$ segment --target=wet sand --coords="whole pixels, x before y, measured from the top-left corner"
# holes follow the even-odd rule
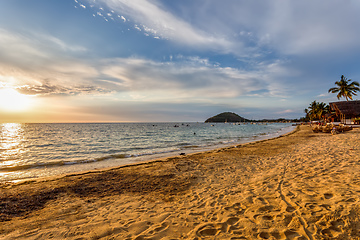
[[[183,156],[178,156],[137,165],[70,175],[57,178],[0,185],[0,239],[360,239],[360,128],[338,135],[319,133],[313,133],[309,126],[301,126],[298,130],[289,135],[269,140]]]

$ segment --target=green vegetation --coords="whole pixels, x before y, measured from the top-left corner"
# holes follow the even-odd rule
[[[346,98],[346,100],[351,99],[352,101],[352,97],[354,94],[355,96],[357,91],[360,91],[359,84],[359,83],[355,81],[351,82],[350,83],[351,79],[347,79],[343,74],[340,81],[336,81],[334,84],[338,86],[336,87],[331,88],[327,91],[333,93],[338,93],[337,96],[338,100],[339,99],[342,97]]]
[[[256,121],[252,119],[252,122],[287,122],[292,121],[290,122],[307,121],[311,121],[322,120],[326,114],[331,113],[330,106],[323,102],[318,102],[315,100],[310,103],[309,107],[305,109],[306,116],[304,118],[288,120],[284,119],[270,120],[265,119]],[[341,75],[340,81],[336,81],[335,84],[337,87],[330,88],[328,91],[330,93],[337,93],[337,98],[339,99],[342,97],[346,98],[346,100],[353,100],[353,95],[357,96],[356,92],[360,91],[360,85],[357,81],[353,81]],[[251,122],[251,120],[246,119],[234,113],[228,112],[224,112],[208,119],[204,122]],[[355,121],[360,123],[360,118],[356,118]]]
[[[351,82],[351,79],[348,79],[342,75],[340,81],[336,81],[335,84],[337,87],[330,88],[328,91],[330,93],[337,93],[337,98],[339,99],[342,97],[346,98],[347,101],[353,97],[355,95],[356,97],[356,92],[360,90],[359,86],[360,84],[356,81]],[[328,113],[331,113],[329,105],[326,104],[326,103],[314,101],[310,103],[309,107],[305,109],[306,116],[304,120],[307,121],[319,120],[323,119],[324,115]]]
[[[305,108],[306,118],[304,119],[313,121],[314,120],[318,120],[322,119],[322,116],[330,112],[330,107],[326,103],[313,101],[309,106],[306,110]]]
[[[205,122],[208,123],[214,123],[218,122],[219,123],[223,122],[223,123],[227,122],[231,123],[250,122],[276,122],[278,123],[283,122],[281,123],[288,122],[297,122],[301,120],[297,119],[287,119],[283,118],[275,119],[270,119],[254,120],[250,120],[242,117],[234,113],[230,112],[226,112],[222,113],[207,119]]]
[[[356,117],[358,118],[354,118],[355,125],[356,124],[360,124],[360,117]]]

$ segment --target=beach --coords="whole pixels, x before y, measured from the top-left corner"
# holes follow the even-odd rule
[[[300,126],[294,132],[277,138],[192,154],[171,157],[133,165],[15,183],[1,183],[0,188],[0,239],[360,239],[360,156],[360,129],[334,135],[322,133],[313,133],[309,126]]]

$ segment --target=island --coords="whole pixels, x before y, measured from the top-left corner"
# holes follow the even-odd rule
[[[250,122],[250,120],[244,118],[235,113],[229,112],[225,112],[209,118],[204,122],[207,123],[225,122]]]

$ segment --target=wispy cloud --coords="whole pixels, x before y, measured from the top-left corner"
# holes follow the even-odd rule
[[[80,59],[75,56],[68,55],[68,51],[82,51],[82,47],[72,47],[62,41],[50,36],[44,36],[36,41],[28,37],[14,34],[2,29],[1,42],[5,47],[1,48],[3,55],[8,57],[0,65],[0,81],[5,81],[11,76],[13,85],[18,87],[21,92],[25,94],[47,95],[52,94],[85,94],[89,93],[103,94],[111,92],[127,92],[132,99],[141,97],[149,100],[160,99],[185,99],[234,98],[246,95],[251,96],[255,91],[259,95],[264,96],[277,95],[276,81],[272,81],[270,74],[276,75],[285,73],[279,63],[271,64],[261,64],[252,71],[243,71],[235,68],[223,67],[204,58],[194,56],[190,57],[179,55],[166,62],[161,62],[138,57],[128,58]],[[42,54],[42,48],[52,49],[54,45],[59,46],[53,50],[49,50]],[[16,55],[11,54],[16,51]]]
[[[157,1],[151,2],[144,0],[135,1],[121,0],[100,0],[98,3],[105,5],[110,9],[120,15],[122,14],[127,16],[137,23],[134,27],[139,30],[140,28],[146,34],[159,38],[167,39],[182,45],[200,48],[214,49],[228,52],[232,47],[234,43],[220,36],[222,35],[216,36],[215,34],[206,32],[192,25],[185,20],[177,17],[169,12]],[[120,17],[124,20],[126,18]]]
[[[272,1],[272,5],[267,16],[263,21],[262,28],[258,31],[263,37],[268,39],[268,43],[275,47],[280,51],[287,54],[305,54],[336,50],[340,48],[350,48],[354,46],[359,46],[358,37],[359,39],[359,31],[355,31],[357,23],[360,19],[357,13],[359,9],[359,4],[354,1],[346,1],[342,2],[331,0],[325,5],[321,2],[315,1],[294,1],[290,2],[276,1]]]
[[[52,85],[47,83],[43,83],[39,85],[26,85],[18,87],[17,88],[18,91],[23,94],[30,95],[71,95],[92,94],[106,94],[111,92],[111,91],[103,88],[92,86],[85,86],[77,85],[70,87],[62,86],[61,84],[57,85]]]
[[[230,100],[247,97],[253,97],[266,99],[273,98],[290,98],[301,89],[293,84],[288,84],[287,79],[293,77],[297,77],[297,72],[292,70],[285,66],[286,62],[279,61],[258,63],[252,70],[241,70],[237,68],[227,67],[222,67],[217,63],[213,63],[207,59],[194,56],[192,57],[186,57],[179,55],[167,62],[160,62],[152,60],[140,58],[125,58],[107,59],[102,61],[98,69],[109,88],[116,89],[121,92],[125,92],[138,93],[137,96],[142,96],[142,98],[155,100],[158,99],[177,99],[183,101],[192,101],[202,99],[217,101],[229,99]]]
[[[198,57],[188,57],[178,56],[173,61],[165,62],[158,62],[151,60],[136,58],[128,59],[122,58],[103,60],[100,72],[104,77],[108,79],[107,83],[113,83],[114,87],[121,89],[123,91],[136,91],[150,96],[152,92],[162,91],[161,97],[184,99],[188,98],[191,99],[208,98],[229,99],[244,96],[253,96],[255,92],[259,97],[283,97],[290,94],[285,87],[278,88],[282,84],[278,76],[286,74],[290,77],[290,73],[286,73],[286,69],[281,68],[281,63],[267,64],[263,63],[251,71],[245,71],[234,68],[218,66],[207,59],[203,59]]]
[[[0,60],[0,82],[17,88],[24,94],[67,94],[92,93],[99,92],[103,93],[108,91],[95,86],[92,81],[97,75],[96,69],[84,61],[71,56],[71,52],[75,54],[80,51],[86,51],[83,47],[69,45],[59,39],[49,35],[37,34],[35,38],[32,34],[17,34],[4,29],[0,29],[0,49],[1,53]]]
[[[360,19],[357,13],[360,7],[358,3],[354,1],[341,2],[334,0],[327,1],[326,5],[320,2],[306,0],[286,2],[276,0],[267,2],[261,1],[230,1],[222,2],[211,0],[205,1],[187,2],[186,10],[175,12],[159,0],[150,2],[145,0],[134,1],[124,0],[100,0],[96,2],[114,11],[119,15],[125,15],[136,23],[135,28],[140,29],[146,34],[169,40],[190,47],[204,49],[210,49],[225,53],[230,53],[240,56],[263,57],[266,51],[274,51],[281,54],[299,55],[310,54],[327,51],[336,51],[340,48],[350,49],[354,46],[359,46],[360,31],[354,31]],[[178,3],[178,9],[186,8]]]
[[[61,1],[57,3],[65,12],[58,15],[50,13],[52,8],[46,8],[48,14],[41,14],[44,9],[35,7],[31,10],[37,12],[39,17],[29,22],[24,21],[26,13],[3,14],[3,19],[13,17],[11,21],[0,23],[0,85],[17,87],[22,93],[41,96],[60,95],[101,95],[118,100],[115,105],[121,102],[129,101],[147,104],[156,103],[196,103],[200,106],[205,103],[214,106],[236,107],[240,101],[253,109],[263,110],[266,104],[280,107],[271,112],[281,114],[295,114],[288,111],[293,104],[300,109],[314,98],[327,99],[327,95],[320,95],[330,88],[340,75],[344,74],[357,81],[360,76],[354,63],[359,62],[360,32],[358,27],[360,3],[350,0],[346,1],[328,0],[325,6],[322,2],[306,0],[302,1],[262,0],[244,1],[233,0],[175,1],[153,0],[74,0],[71,9]],[[23,22],[22,26],[12,27],[17,18]],[[66,15],[68,19],[63,27],[59,19]],[[100,108],[109,102],[102,100]],[[19,7],[14,3],[13,10]]]
[[[0,65],[0,83],[4,79],[12,78],[12,84],[25,94],[47,95],[56,94],[72,95],[77,94],[105,94],[118,92],[124,94],[132,99],[141,99],[152,101],[171,99],[175,101],[190,101],[199,100],[208,101],[216,99],[232,99],[246,96],[253,97],[287,97],[295,90],[289,85],[284,83],[284,78],[296,76],[296,71],[291,71],[285,66],[286,62],[278,60],[251,63],[252,67],[245,70],[237,68],[223,66],[206,58],[179,55],[171,57],[169,61],[157,61],[141,57],[121,58],[104,58],[84,59],[77,57],[77,53],[86,50],[80,46],[72,46],[50,35],[38,34],[39,38],[33,38],[29,36],[19,35],[3,29],[1,32],[0,41],[6,48],[0,46],[3,56],[7,56]],[[46,53],[41,52],[43,48],[47,49]]]

